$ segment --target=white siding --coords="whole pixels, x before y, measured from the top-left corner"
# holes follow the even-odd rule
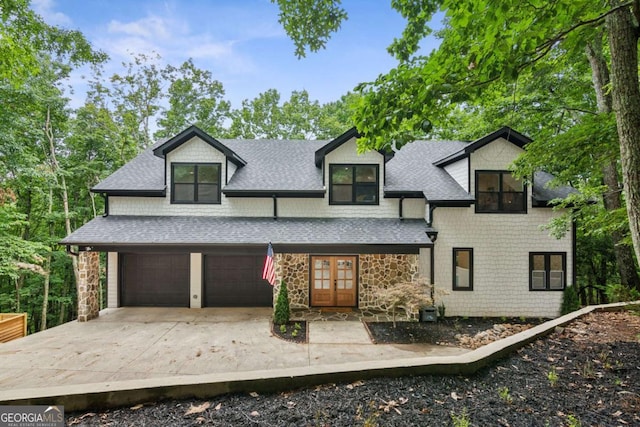
[[[563,292],[553,291],[529,292],[529,252],[566,252],[567,266],[566,276],[568,284],[572,284],[572,244],[570,235],[559,241],[540,228],[556,214],[550,209],[532,207],[530,190],[527,196],[528,214],[476,214],[474,205],[468,208],[452,208],[438,207],[434,212],[434,226],[439,232],[435,247],[435,285],[450,293],[440,299],[445,303],[447,315],[477,316],[532,316],[554,317],[559,315]],[[474,191],[474,180],[475,170],[505,170],[523,150],[503,139],[499,139],[471,154],[471,190]],[[473,291],[452,291],[453,248],[474,248]]]
[[[426,204],[425,199],[415,199],[412,198],[408,199],[404,199],[403,204],[403,217],[413,219],[420,219],[424,218],[425,212],[425,206]]]
[[[295,203],[295,211],[284,210],[278,213],[284,216],[341,217],[379,217],[383,218],[398,217],[398,199],[383,199],[384,157],[376,151],[368,151],[358,155],[356,139],[354,138],[329,153],[325,158],[325,181],[326,193],[324,199],[316,199],[300,206]],[[330,164],[377,164],[379,168],[379,191],[378,195],[379,205],[329,205]]]
[[[222,204],[209,204],[205,205],[189,204],[170,204],[169,198],[142,197],[109,197],[109,215],[144,215],[153,216],[157,215],[180,216],[238,216],[269,217],[273,215],[273,202],[271,198],[228,198],[222,194]],[[280,199],[278,207],[280,211]]]
[[[523,150],[503,138],[500,138],[490,143],[472,153],[470,157],[470,179],[471,177],[470,188],[471,194],[475,196],[475,170],[507,170],[513,162],[523,151]],[[530,191],[528,195],[530,196]]]
[[[107,308],[115,308],[119,307],[119,286],[118,279],[119,275],[118,273],[119,269],[118,262],[118,252],[108,252],[107,257]]]
[[[202,289],[203,285],[202,280],[202,253],[190,253],[190,308],[202,308]]]
[[[465,158],[444,167],[445,171],[462,187],[467,191],[469,191],[469,165],[468,158]]]
[[[229,161],[227,161],[227,169],[226,184],[227,182],[228,184],[232,177],[235,173],[237,169],[237,166],[233,163]],[[224,180],[225,178],[223,175],[222,179]]]

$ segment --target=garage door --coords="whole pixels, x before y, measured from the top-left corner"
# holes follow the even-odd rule
[[[207,307],[251,307],[272,306],[273,287],[261,278],[264,259],[264,256],[248,255],[206,255],[204,265],[204,302]]]
[[[121,255],[120,259],[122,271],[121,302],[122,306],[148,306],[189,307],[189,254],[143,254],[127,253]]]

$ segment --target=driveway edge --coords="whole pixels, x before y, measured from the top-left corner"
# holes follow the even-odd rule
[[[0,405],[63,405],[67,412],[79,411],[89,409],[130,406],[140,403],[151,402],[168,399],[207,398],[229,393],[246,392],[275,392],[332,382],[346,382],[377,377],[393,377],[409,375],[441,374],[450,375],[469,375],[538,339],[552,333],[555,329],[594,311],[616,311],[639,302],[629,302],[589,306],[539,325],[527,330],[461,355],[444,357],[426,357],[375,361],[269,370],[237,372],[218,374],[174,376],[170,377],[84,384],[69,386],[57,386],[6,391],[0,391]]]

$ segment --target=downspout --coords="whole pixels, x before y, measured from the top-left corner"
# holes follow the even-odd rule
[[[277,198],[276,194],[274,194],[272,195],[273,203],[273,219],[276,220],[277,220],[278,217],[277,212]]]
[[[109,215],[109,199],[107,194],[105,193],[101,193],[101,195],[104,199],[104,212],[102,216],[104,217],[108,217]]]
[[[435,210],[437,206],[433,204],[430,203],[429,206],[429,215],[427,225],[428,227],[432,227],[433,221],[433,215]]]
[[[403,202],[405,198],[404,196],[401,196],[399,200],[399,219],[401,220],[405,219],[403,217]]]

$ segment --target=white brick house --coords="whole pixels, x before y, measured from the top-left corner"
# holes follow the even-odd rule
[[[355,128],[331,141],[218,140],[193,126],[171,139],[157,143],[92,189],[106,198],[105,216],[97,217],[65,238],[61,243],[78,248],[81,254],[107,252],[108,307],[150,305],[191,307],[272,305],[275,290],[260,277],[268,242],[274,244],[277,277],[288,285],[293,306],[377,308],[376,290],[422,275],[449,293],[441,298],[449,315],[478,316],[558,316],[564,287],[574,283],[574,236],[558,240],[539,228],[556,214],[547,206],[550,199],[566,196],[571,188],[549,189],[544,186],[551,176],[541,172],[535,175],[530,186],[515,180],[507,170],[530,139],[506,127],[471,143],[447,141],[415,141],[392,155],[371,151],[358,155]]]

